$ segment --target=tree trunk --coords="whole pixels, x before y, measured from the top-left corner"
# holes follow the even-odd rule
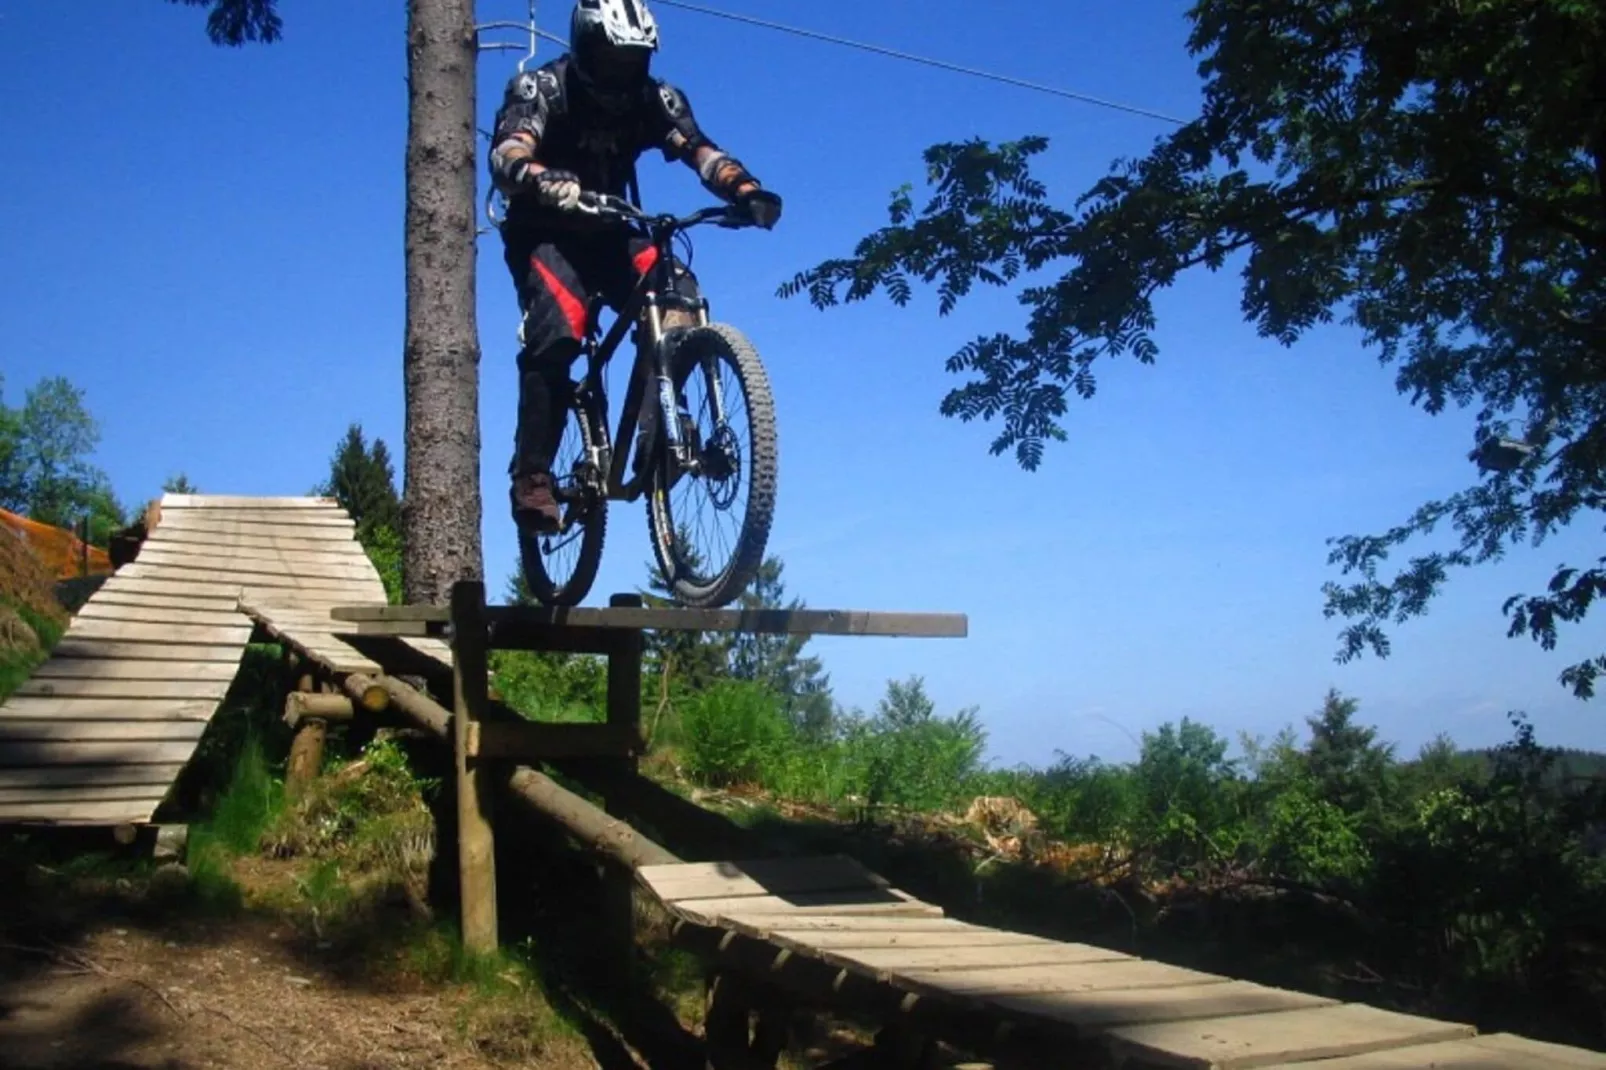
[[[472,0],[408,0],[409,126],[406,154],[406,328],[404,367],[406,396],[404,522],[404,589],[408,603],[445,604],[455,580],[483,578],[479,476],[478,368],[479,350],[476,311],[474,203],[476,198],[475,81],[477,51]]]

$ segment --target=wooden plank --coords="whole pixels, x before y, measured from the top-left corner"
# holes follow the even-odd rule
[[[844,855],[702,863],[645,867],[638,876],[662,901],[742,896],[787,895],[792,893],[858,889],[882,889],[892,887],[889,882],[853,859]]]
[[[1044,966],[1073,965],[1118,961],[1136,961],[1129,955],[1089,945],[1039,941],[1032,943],[954,947],[903,947],[835,949],[832,954],[844,962],[872,971],[879,977],[919,973]]]
[[[727,911],[740,910],[746,914],[796,915],[843,914],[918,914],[933,917],[942,917],[941,907],[919,901],[904,893],[894,890],[876,893],[866,892],[841,894],[829,893],[803,893],[791,896],[755,896],[677,901],[669,907],[676,913],[704,924],[715,924]]]
[[[65,718],[79,720],[134,721],[157,720],[179,720],[208,721],[218,705],[217,701],[206,699],[128,699],[93,697],[50,697],[16,696],[7,700],[0,708],[0,725],[12,719]]]
[[[1072,1024],[1081,1034],[1093,1035],[1119,1026],[1209,1018],[1218,1018],[1335,1005],[1332,999],[1235,980],[1218,983],[1150,988],[992,996],[986,1000],[991,1007],[1028,1019],[1047,1019]]]
[[[268,633],[298,652],[323,664],[337,672],[379,673],[382,666],[326,633],[286,626],[267,616],[249,602],[242,602],[242,607],[256,619],[260,620]]]
[[[116,641],[68,636],[59,641],[46,665],[52,665],[63,659],[120,659],[222,664],[237,667],[244,653],[244,644],[178,644],[136,640]]]
[[[1513,1070],[1529,1070],[1570,1068],[1574,1070],[1606,1070],[1606,1053],[1534,1040],[1507,1033],[1473,1037],[1465,1043],[1511,1061],[1504,1063]]]
[[[226,520],[200,515],[176,520],[172,523],[159,526],[147,539],[155,539],[160,533],[163,539],[179,540],[182,533],[218,538],[237,536],[284,537],[333,544],[351,543],[355,537],[355,528],[352,524],[286,525],[269,520],[265,522]]]
[[[235,662],[195,662],[108,658],[76,658],[52,658],[34,670],[30,680],[161,681],[174,680],[224,682],[232,681],[239,668]]]
[[[629,607],[525,607],[493,606],[486,613],[499,643],[513,636],[518,625],[545,626],[559,625],[668,631],[684,630],[781,634],[902,636],[911,637],[964,637],[968,632],[968,619],[964,614],[876,612],[833,610],[754,610]],[[336,618],[361,623],[359,634],[424,634],[416,626],[421,623],[438,623],[446,620],[439,607],[352,606],[335,609]],[[386,625],[396,625],[396,631],[386,632]]]
[[[1237,1016],[1116,1027],[1105,1034],[1118,1061],[1124,1057],[1146,1065],[1204,1070],[1231,1070],[1347,1056],[1473,1036],[1472,1026],[1420,1018],[1359,1004],[1337,1004],[1328,1006]]]
[[[262,584],[261,576],[298,580],[308,579],[331,580],[378,580],[378,574],[368,561],[345,563],[332,561],[318,562],[287,562],[231,556],[180,553],[164,550],[147,550],[140,554],[140,563],[184,570],[225,573],[230,580],[240,577],[240,582]]]
[[[613,725],[585,723],[474,722],[467,741],[469,756],[480,759],[496,759],[527,763],[548,759],[616,757],[637,755],[643,750],[643,742],[636,730]]]
[[[1606,1070],[1606,1054],[1529,1039],[1509,1034],[1495,1034],[1434,1044],[1397,1048],[1329,1060],[1280,1064],[1275,1070],[1432,1070]]]
[[[148,564],[166,564],[192,562],[207,568],[227,567],[235,570],[273,573],[288,570],[310,574],[327,573],[339,578],[377,576],[376,568],[363,553],[303,551],[285,552],[239,548],[231,549],[214,549],[191,546],[147,545],[139,554],[139,561]]]
[[[144,541],[144,548],[160,548],[170,551],[188,552],[198,549],[214,552],[231,553],[246,549],[267,552],[313,552],[351,557],[366,556],[361,544],[351,535],[316,537],[299,537],[292,535],[264,535],[229,533],[212,533],[185,528],[160,528]]]
[[[74,766],[92,764],[166,765],[187,762],[193,753],[196,745],[194,741],[52,742],[48,741],[11,742],[0,747],[0,766],[21,767],[40,767],[54,765]]]
[[[754,935],[790,939],[804,940],[821,933],[840,933],[853,935],[888,933],[892,934],[926,932],[959,934],[1001,931],[942,917],[883,915],[856,916],[852,915],[778,916],[772,912],[749,913],[739,909],[734,909],[722,916],[724,921]]]
[[[79,610],[76,619],[96,619],[114,621],[230,626],[242,623],[242,616],[235,608],[203,610],[139,606],[92,600]]]
[[[905,948],[911,949],[992,947],[1052,945],[1059,946],[1053,941],[1029,935],[985,928],[968,929],[956,926],[952,929],[924,929],[909,931],[879,929],[814,930],[786,929],[773,931],[769,935],[773,942],[786,942],[788,946],[851,953],[857,949]]]
[[[33,676],[13,692],[12,697],[106,698],[111,699],[210,699],[215,704],[226,695],[231,685],[232,677],[223,680],[187,679],[181,676],[170,676],[166,679],[88,678],[59,678]],[[183,663],[170,663],[176,668],[184,668]]]
[[[355,524],[341,512],[326,510],[307,510],[285,511],[265,509],[165,510],[157,529],[166,526],[234,529],[241,526],[268,527],[287,532],[294,532],[313,529],[327,529],[333,531],[353,531]]]
[[[0,748],[9,748],[12,744],[26,742],[91,742],[199,740],[206,727],[206,722],[190,719],[148,719],[124,721],[101,719],[72,719],[61,717],[42,719],[7,718],[0,718]]]
[[[65,636],[77,639],[100,639],[120,641],[147,641],[167,643],[191,643],[201,645],[245,644],[249,640],[252,630],[251,621],[243,619],[238,626],[167,625],[150,622],[119,622],[90,618],[75,618]]]
[[[327,563],[373,567],[370,559],[360,544],[354,540],[321,543],[302,539],[296,546],[279,545],[261,546],[242,544],[234,537],[210,537],[205,541],[192,539],[170,541],[154,539],[147,540],[141,549],[140,560],[147,560],[146,554],[226,557],[232,559],[274,562],[295,561],[314,564]]]
[[[38,822],[68,824],[97,824],[142,823],[148,820],[159,803],[160,799],[141,801],[135,800],[61,803],[41,802],[8,804],[0,808],[0,822]]]
[[[129,800],[149,801],[153,804],[162,800],[167,794],[170,783],[157,784],[99,785],[56,785],[13,788],[0,787],[0,811],[10,803],[45,802],[59,805],[86,802]]]
[[[899,973],[900,986],[984,1000],[995,995],[1016,995],[1035,992],[1071,992],[1172,987],[1225,983],[1230,979],[1163,963],[1133,958],[1092,963],[942,971],[909,970]]]
[[[45,790],[66,790],[95,787],[130,786],[145,788],[157,786],[164,791],[184,770],[183,763],[151,764],[128,763],[111,765],[70,765],[64,764],[19,768],[0,768],[0,790],[21,792]]]
[[[165,517],[168,509],[205,509],[216,510],[236,508],[261,509],[308,509],[341,510],[338,500],[329,496],[260,497],[250,496],[164,493],[159,503]]]
[[[136,562],[122,567],[102,588],[102,592],[110,590],[132,593],[157,595],[167,597],[186,597],[216,599],[237,599],[242,588],[240,583],[225,580],[221,582],[209,579],[178,579],[159,571],[140,571]]]
[[[222,612],[236,612],[237,595],[233,593],[221,593],[211,596],[179,596],[151,594],[133,591],[126,591],[120,588],[110,589],[103,586],[85,606],[113,604],[127,606]]]

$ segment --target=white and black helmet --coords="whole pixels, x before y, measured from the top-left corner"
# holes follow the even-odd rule
[[[639,89],[647,77],[652,53],[658,49],[659,37],[656,21],[642,0],[578,0],[571,16],[570,51],[578,74],[589,89],[603,99],[627,95]]]

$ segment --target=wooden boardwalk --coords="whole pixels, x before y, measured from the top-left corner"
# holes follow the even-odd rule
[[[103,824],[148,822],[193,753],[235,676],[255,622],[240,610],[241,601],[326,619],[331,606],[386,601],[378,574],[354,538],[354,523],[332,499],[165,495],[156,507],[155,521],[134,562],[119,569],[78,612],[50,658],[0,708],[0,823]]]
[[[682,924],[704,931],[720,949],[740,940],[761,950],[747,959],[748,973],[784,981],[789,973],[813,976],[808,984],[840,993],[853,984],[892,990],[898,1015],[939,1020],[963,1014],[1016,1027],[1067,1054],[1053,1065],[1232,1070],[1254,1067],[1299,1067],[1305,1070],[1606,1070],[1606,1055],[1502,1034],[1478,1037],[1474,1028],[1222,977],[1147,960],[1089,945],[1060,942],[951,920],[845,856],[737,862],[643,866],[637,877]]]
[[[1478,1036],[1474,1028],[1211,975],[1085,944],[1068,943],[956,921],[846,857],[635,865],[636,880],[674,916],[679,934],[757,988],[789,984],[940,1035],[959,1026],[983,1053],[1033,1052],[1009,1065],[1236,1070],[1264,1067],[1307,1070],[1606,1070],[1606,1055],[1504,1035]],[[441,638],[449,613],[441,608],[391,607],[345,513],[326,499],[166,496],[136,562],[120,569],[80,611],[50,660],[0,709],[0,823],[118,824],[148,822],[188,759],[236,674],[245,645],[254,633],[282,642],[336,680],[452,667],[453,651]],[[621,633],[664,628],[734,628],[831,634],[964,635],[965,618],[952,615],[813,612],[802,615],[618,608],[538,612],[492,607],[485,615],[493,631],[612,651]],[[451,742],[450,713],[436,709],[433,731]],[[639,666],[619,675],[627,692],[639,691]]]

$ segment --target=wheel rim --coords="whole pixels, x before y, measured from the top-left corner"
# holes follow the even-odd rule
[[[677,544],[685,538],[692,545],[675,553],[682,578],[704,586],[727,571],[738,557],[746,518],[751,477],[745,466],[752,455],[752,420],[736,367],[721,355],[702,359],[687,376],[681,395],[694,428],[691,440],[698,445],[696,470],[682,473],[667,491],[665,502],[669,533]],[[715,423],[712,384],[717,382],[725,418],[724,423]]]
[[[561,591],[570,585],[580,567],[587,525],[583,519],[588,513],[582,508],[585,502],[584,476],[590,467],[585,441],[578,421],[571,410],[565,413],[564,427],[551,467],[556,493],[568,528],[555,534],[520,534],[520,541],[528,555],[531,551],[554,591]]]

